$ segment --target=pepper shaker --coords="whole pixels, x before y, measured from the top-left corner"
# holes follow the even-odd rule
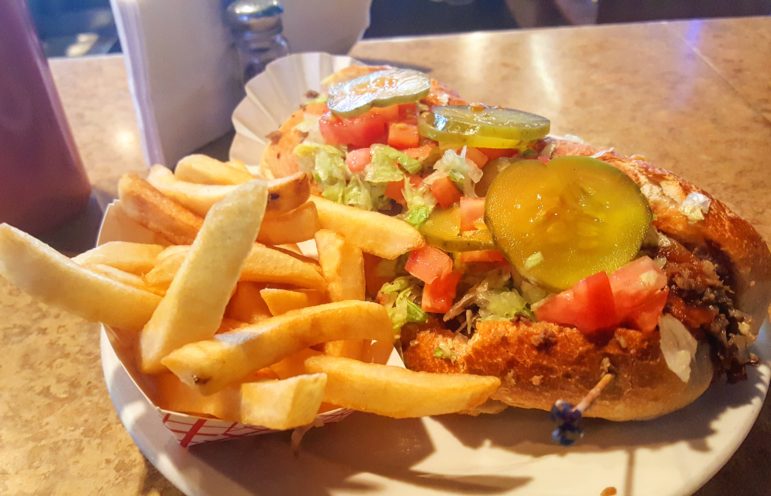
[[[247,81],[257,74],[263,71],[268,62],[289,54],[287,41],[282,34],[282,20],[283,8],[278,0],[236,0],[229,5],[226,10],[226,21],[233,35],[238,52],[244,80]]]

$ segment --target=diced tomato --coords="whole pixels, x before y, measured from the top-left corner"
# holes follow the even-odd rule
[[[548,298],[545,302],[536,309],[536,317],[540,320],[566,325],[574,326],[587,335],[595,335],[604,330],[612,329],[618,322],[609,278],[605,272],[601,272],[581,280],[571,288]]]
[[[403,180],[388,182],[385,191],[385,196],[395,201],[402,206],[406,206],[406,202],[403,193],[404,184]]]
[[[451,257],[446,253],[439,249],[426,244],[424,247],[411,251],[405,265],[405,270],[412,275],[427,284],[429,284],[452,271],[453,263]]]
[[[334,145],[345,145],[355,148],[365,148],[374,143],[385,143],[387,138],[387,121],[383,116],[369,112],[353,118],[339,118],[328,112],[323,115],[319,122],[320,131],[326,143]]]
[[[585,278],[571,288],[549,298],[535,311],[538,319],[560,324],[573,325],[586,334],[592,334],[621,325],[626,325],[645,332],[651,331],[655,328],[668,296],[667,279],[663,270],[648,257],[642,257],[625,265],[608,276],[603,272]]]
[[[479,223],[483,223],[485,198],[474,198],[462,197],[460,201],[461,227],[461,231],[475,230],[478,229]]]
[[[326,102],[310,102],[305,104],[304,111],[307,113],[315,115],[321,115],[328,111],[328,108]]]
[[[436,180],[430,185],[430,189],[440,207],[443,208],[449,208],[461,199],[461,193],[452,181],[447,177],[443,177]]]
[[[386,119],[389,123],[400,119],[400,105],[392,105],[385,107],[372,107],[369,112],[379,115]]]
[[[480,169],[484,167],[490,159],[490,158],[478,149],[473,147],[467,147],[466,152],[466,158],[472,161]]]
[[[362,148],[350,151],[349,151],[346,157],[345,161],[350,171],[354,173],[363,171],[371,161],[371,157],[370,148]]]
[[[428,158],[434,151],[437,147],[436,143],[427,143],[417,147],[409,148],[402,150],[405,154],[412,158],[422,162]]]
[[[505,258],[502,252],[498,250],[490,249],[492,250],[483,250],[465,251],[460,253],[460,261],[463,263],[482,263],[486,262],[490,263],[505,262]]]
[[[478,148],[478,150],[485,154],[489,159],[489,160],[493,160],[502,157],[511,157],[516,155],[519,153],[518,150],[512,149],[505,149],[483,148]]]
[[[419,146],[420,137],[418,131],[417,125],[400,122],[390,122],[388,129],[388,145],[400,150]]]
[[[648,256],[636,259],[615,271],[609,276],[618,315],[621,324],[629,324],[642,331],[652,331],[656,326],[660,315],[666,302],[668,293],[666,273]]]
[[[627,324],[644,332],[651,332],[657,327],[659,318],[667,301],[669,292],[668,287],[651,294],[647,299],[633,310],[634,311],[622,319],[622,324]]]
[[[385,193],[386,197],[392,199],[402,206],[406,206],[406,202],[403,194],[404,184],[404,180],[387,183]],[[410,182],[413,187],[419,187],[422,182],[422,177],[415,175],[411,175],[409,178]]]
[[[434,280],[432,283],[427,283],[424,287],[421,302],[421,307],[425,312],[445,313],[450,310],[456,295],[457,287],[462,275],[460,271],[452,271]]]

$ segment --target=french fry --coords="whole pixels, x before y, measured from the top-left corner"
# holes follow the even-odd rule
[[[313,203],[307,202],[295,209],[282,214],[266,216],[257,239],[259,242],[276,245],[290,243],[295,243],[312,239],[315,233],[320,227],[319,220],[316,208]]]
[[[281,430],[290,429],[307,425],[313,422],[321,405],[327,378],[324,374],[308,374],[281,380],[247,383],[241,385],[241,422],[249,424],[262,426],[272,429]]]
[[[249,325],[249,323],[238,320],[224,316],[217,330],[217,333],[227,332],[235,330]]]
[[[348,242],[340,235],[332,231],[324,229],[316,232],[315,237],[322,273],[328,284],[328,293],[331,301],[356,300],[365,300],[365,280],[362,250]]]
[[[287,176],[270,180],[269,183],[269,197],[268,210],[269,214],[287,212],[296,208],[305,203],[308,199],[310,195],[310,180],[307,174],[303,172],[298,172]]]
[[[173,374],[167,372],[151,376],[147,379],[152,385],[150,395],[154,404],[162,409],[196,415],[206,415],[233,421],[240,421],[241,395],[241,384],[234,384],[214,394],[206,396],[184,384]],[[249,376],[248,381],[276,380],[280,378],[267,367]]]
[[[240,417],[241,397],[240,385],[236,384],[226,388],[212,395],[206,396],[179,381],[177,377],[170,373],[163,373],[155,376],[154,381],[155,388],[152,395],[153,403],[162,409],[184,413],[202,415],[209,415],[226,420],[239,421]]]
[[[324,229],[317,232],[315,237],[322,273],[328,284],[328,293],[331,301],[355,300],[365,300],[365,280],[363,256],[361,249],[349,243],[340,235],[332,231]],[[324,352],[330,355],[361,359],[364,345],[363,341],[342,340],[324,343]]]
[[[227,306],[225,314],[228,317],[242,322],[253,323],[270,317],[271,313],[266,303],[261,296],[261,287],[255,283],[247,282],[238,282],[236,289]]]
[[[304,255],[297,243],[288,243],[284,244],[275,245],[274,248],[282,250],[282,251],[295,254],[295,255],[304,256]]]
[[[199,215],[205,215],[211,206],[233,190],[237,186],[221,184],[200,184],[181,180],[165,167],[155,164],[150,170],[147,181],[164,194],[177,201]],[[299,172],[290,176],[272,180],[268,183],[269,197],[267,208],[268,212],[277,214],[290,211],[301,205],[308,199],[310,192],[310,184],[306,173]]]
[[[135,174],[126,174],[120,178],[118,187],[120,200],[119,205],[123,213],[138,223],[154,232],[158,233],[173,244],[191,244],[203,222],[202,218],[162,193]]]
[[[168,169],[161,165],[153,165],[147,177],[147,181],[165,195],[183,205],[200,216],[205,216],[211,207],[235,189],[234,185],[208,184],[199,184],[180,180]]]
[[[83,266],[85,268],[110,279],[141,290],[146,291],[163,296],[164,292],[161,290],[148,286],[144,281],[142,277],[132,273],[124,271],[109,265],[101,264],[91,264]]]
[[[260,289],[260,295],[265,303],[271,315],[275,316],[280,315],[292,310],[317,305],[326,302],[324,294],[318,291],[299,291],[271,288]]]
[[[485,402],[501,385],[498,377],[461,374],[448,374],[411,371],[397,367],[363,362],[347,358],[324,356],[315,356],[306,359],[306,370],[328,374],[324,400],[343,407],[395,418],[408,418],[452,413],[471,409]]]
[[[159,303],[161,297],[113,280],[84,268],[35,238],[7,224],[0,224],[0,274],[17,287],[43,302],[57,306],[91,321],[101,321],[108,325],[129,330],[139,330],[148,320]]]
[[[300,287],[314,289],[324,289],[326,284],[316,265],[312,263],[303,261],[292,255],[258,244],[254,244],[251,249],[242,267],[239,280],[243,281],[287,284]],[[190,247],[175,247],[175,250],[167,255],[161,254],[158,264],[144,276],[146,283],[151,286],[158,288],[164,288],[168,287],[181,265]]]
[[[221,185],[238,185],[249,181],[255,179],[245,168],[241,169],[207,156],[199,154],[193,154],[182,158],[178,162],[174,171],[175,176],[180,180],[193,183]]]
[[[314,345],[329,341],[344,339],[370,339],[393,342],[393,332],[390,319],[384,307],[376,303],[356,301],[347,301],[320,305],[296,310],[260,322],[233,332],[218,334],[214,338],[188,344],[171,353],[161,362],[186,384],[197,387],[203,394],[211,394],[257,370],[275,363],[291,354]]]
[[[240,186],[213,207],[175,276],[168,290],[142,332],[140,340],[141,368],[145,373],[157,373],[163,370],[161,359],[175,349],[187,343],[212,337],[216,332],[249,251],[261,223],[267,201],[267,189],[263,181],[253,181]]]
[[[237,160],[230,160],[224,163],[228,166],[244,172],[251,173],[246,165],[243,161],[239,160],[235,159]],[[259,176],[257,177],[261,177],[263,176]]]
[[[269,367],[278,377],[282,379],[299,375],[306,373],[305,366],[304,364],[306,359],[312,356],[320,355],[322,353],[311,348],[306,348],[290,355],[271,365]]]
[[[164,248],[162,252],[156,257],[155,266],[169,262],[165,262],[166,259],[172,257],[180,257],[184,258],[184,255],[189,251],[190,247],[189,245],[172,245]],[[181,259],[180,262],[181,265]]]
[[[134,274],[140,275],[152,269],[159,254],[164,250],[163,246],[156,244],[135,243],[122,241],[110,241],[76,256],[72,260],[81,265],[106,265]]]
[[[340,204],[315,196],[311,196],[311,200],[316,206],[321,228],[331,230],[344,236],[347,241],[358,247],[364,252],[388,259],[394,259],[401,255],[424,245],[423,236],[413,227],[405,221],[377,212],[364,210],[349,206]]]

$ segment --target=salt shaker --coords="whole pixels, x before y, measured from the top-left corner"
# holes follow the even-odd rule
[[[287,41],[282,34],[282,25],[281,16],[283,12],[283,8],[278,0],[236,0],[229,5],[226,10],[226,19],[235,40],[239,55],[240,62],[245,82],[262,71],[268,63],[289,53]]]

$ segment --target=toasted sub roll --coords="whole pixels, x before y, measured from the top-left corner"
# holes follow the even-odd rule
[[[605,342],[591,341],[577,329],[544,322],[483,321],[479,323],[473,336],[469,339],[444,329],[421,330],[404,340],[404,360],[408,368],[421,371],[466,373],[497,376],[503,382],[492,398],[514,407],[549,410],[558,398],[577,404],[598,381],[607,366],[616,377],[587,411],[586,416],[618,421],[651,419],[679,409],[693,402],[708,388],[713,376],[707,343],[700,343],[688,383],[682,382],[667,366],[659,348],[659,334],[620,328]],[[450,357],[436,357],[436,349],[450,350]]]
[[[546,322],[521,321],[478,321],[473,335],[469,338],[436,325],[402,329],[402,342],[405,364],[411,369],[435,372],[459,372],[499,376],[503,385],[492,398],[514,407],[549,410],[558,398],[575,404],[594,386],[606,371],[613,373],[615,377],[585,415],[617,421],[650,419],[675,411],[695,401],[709,386],[717,372],[715,354],[705,333],[697,329],[689,329],[698,339],[698,347],[692,363],[689,381],[683,382],[667,365],[661,352],[659,329],[649,333],[623,328],[615,329],[602,340],[592,340],[576,329]],[[647,199],[655,216],[654,227],[691,251],[706,249],[720,258],[722,268],[728,271],[719,284],[728,286],[734,308],[752,317],[744,321],[749,326],[739,337],[747,346],[753,341],[767,312],[771,290],[771,254],[764,240],[752,226],[706,192],[669,172],[652,166],[643,160],[625,157],[581,143],[550,138],[554,155],[592,155],[621,170],[636,182]],[[710,201],[702,220],[690,219],[683,209],[683,203],[690,193],[699,193]],[[715,275],[714,267],[704,272]]]

